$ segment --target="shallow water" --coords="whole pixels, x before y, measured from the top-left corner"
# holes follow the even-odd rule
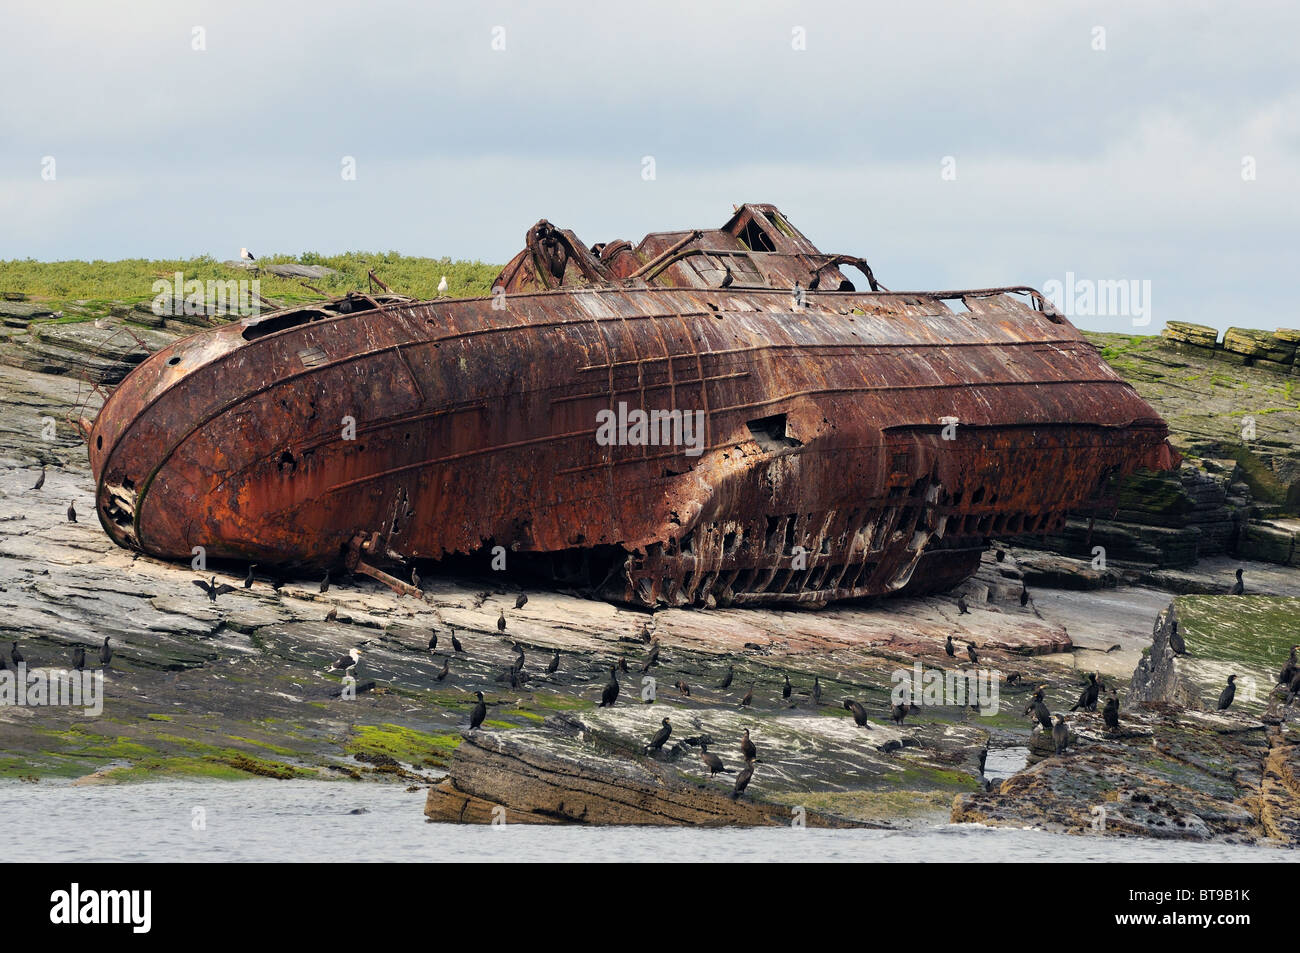
[[[912,831],[834,831],[784,828],[700,830],[676,828],[603,828],[432,824],[423,819],[424,791],[408,793],[396,786],[343,782],[253,780],[223,783],[183,781],[107,786],[0,783],[0,816],[16,837],[7,838],[7,861],[537,861],[956,861],[1193,861],[1197,862],[1280,861],[1294,859],[1293,852],[1277,849],[1066,835],[1024,830],[998,830],[969,825],[947,825]]]

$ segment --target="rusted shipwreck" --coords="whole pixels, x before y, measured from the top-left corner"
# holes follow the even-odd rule
[[[362,294],[266,314],[195,334],[151,356],[121,382],[87,430],[101,523],[116,543],[163,558],[186,559],[201,545],[210,559],[249,560],[269,569],[379,571],[413,561],[455,557],[487,568],[491,552],[612,598],[651,606],[803,603],[948,588],[973,573],[990,537],[1056,532],[1069,512],[1106,512],[1118,479],[1140,466],[1162,470],[1176,463],[1164,423],[1038,291],[1025,287],[932,292],[888,292],[861,257],[823,254],[772,205],[747,204],[719,229],[667,232],[587,247],[571,232],[539,221],[485,299],[415,301],[392,294]]]

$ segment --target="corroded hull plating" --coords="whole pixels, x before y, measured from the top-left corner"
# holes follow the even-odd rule
[[[1163,422],[1062,317],[1005,293],[963,293],[969,312],[953,313],[933,294],[818,290],[794,299],[789,288],[672,286],[635,279],[550,290],[512,290],[499,299],[412,301],[367,298],[364,311],[285,312],[196,334],[152,356],[123,381],[99,414],[89,438],[101,523],[116,542],[163,558],[188,559],[199,545],[209,556],[298,569],[340,566],[359,553],[376,562],[436,558],[502,546],[515,553],[549,553],[569,562],[595,551],[620,554],[593,584],[615,597],[649,605],[808,602],[948,587],[971,574],[990,535],[1056,531],[1069,511],[1107,507],[1106,488],[1135,467],[1167,468],[1175,462]],[[684,446],[604,445],[596,439],[598,414],[622,404],[645,409],[704,411],[702,453],[689,455]]]

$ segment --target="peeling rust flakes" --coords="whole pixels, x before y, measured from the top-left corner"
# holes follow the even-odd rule
[[[649,605],[821,604],[835,599],[943,589],[973,573],[989,537],[1055,532],[1070,512],[1105,513],[1118,478],[1141,466],[1164,470],[1177,464],[1164,423],[1040,295],[1030,287],[890,293],[860,257],[823,254],[772,205],[743,205],[721,229],[650,234],[636,246],[621,240],[585,248],[573,233],[540,221],[495,283],[505,299],[415,301],[396,294],[355,295],[268,314],[192,336],[141,362],[108,399],[88,435],[101,524],[118,544],[166,558],[185,559],[201,544],[210,556],[291,569],[339,567],[394,579],[373,563],[484,554],[498,544],[518,559],[612,598]],[[703,413],[705,440],[696,455],[670,439],[603,444],[596,439],[599,415],[623,407],[661,415]]]

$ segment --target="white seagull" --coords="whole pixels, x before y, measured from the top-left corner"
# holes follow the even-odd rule
[[[337,659],[332,664],[327,670],[332,673],[341,671],[348,675],[357,666],[361,652],[358,648],[353,648],[349,650],[348,654]]]
[[[251,254],[247,248],[241,248],[240,255],[241,260],[250,261],[256,261],[256,258]]]
[[[442,276],[437,288],[438,294],[443,294],[447,292],[448,288],[448,283],[446,277]]]

